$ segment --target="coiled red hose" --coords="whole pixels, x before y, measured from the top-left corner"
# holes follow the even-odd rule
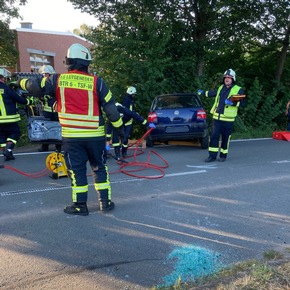
[[[140,155],[139,146],[141,143],[146,137],[153,129],[154,128],[150,128],[139,140],[129,146],[130,147],[136,145],[134,151],[133,157],[133,161],[129,162],[125,162],[120,165],[120,172],[132,177],[150,179],[155,179],[164,177],[165,173],[163,169],[168,168],[169,166],[168,162],[162,157],[157,153],[155,151],[151,150],[148,151],[147,160],[146,162],[141,162],[137,160],[137,156]],[[151,169],[155,170],[159,172],[159,174],[155,175],[141,175],[136,173],[147,169]],[[158,165],[151,163],[151,156],[154,155],[162,161],[163,165]]]

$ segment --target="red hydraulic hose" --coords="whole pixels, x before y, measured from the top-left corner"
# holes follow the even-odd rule
[[[141,162],[137,160],[137,155],[141,154],[138,154],[139,146],[140,144],[153,129],[154,128],[150,128],[138,141],[130,145],[131,148],[134,145],[136,145],[134,151],[133,157],[133,161],[124,163],[120,165],[120,172],[121,172],[129,176],[138,178],[155,179],[164,177],[165,173],[163,169],[168,168],[169,165],[167,161],[157,153],[155,151],[151,150],[148,151],[147,160],[146,162]],[[146,169],[151,169],[156,170],[160,173],[157,175],[139,175],[133,172],[139,172],[144,170]],[[164,165],[156,165],[152,163],[151,162],[151,155],[155,155],[157,157],[162,161]]]
[[[46,168],[38,172],[34,173],[26,173],[15,168],[8,165],[3,165],[4,168],[11,170],[27,177],[34,178],[39,178],[47,175],[51,172],[47,169]]]

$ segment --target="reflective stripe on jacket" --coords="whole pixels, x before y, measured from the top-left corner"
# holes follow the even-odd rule
[[[224,112],[221,114],[216,111],[219,105],[220,97],[220,93],[223,87],[223,85],[221,85],[218,89],[216,96],[215,101],[210,111],[211,114],[213,114],[213,119],[230,122],[232,122],[234,121],[236,116],[237,116],[238,109],[240,102],[237,102],[235,106],[231,106],[227,105],[224,106]],[[234,85],[231,89],[229,93],[227,98],[229,98],[233,95],[239,94],[238,93],[241,88],[240,86]]]

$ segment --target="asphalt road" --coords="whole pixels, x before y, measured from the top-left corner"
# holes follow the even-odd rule
[[[45,169],[46,154],[33,152],[15,153],[16,160],[3,163],[13,168],[0,168],[0,200],[1,204],[0,221],[0,289],[104,289],[108,290],[133,289],[147,289],[154,286],[170,283],[180,276],[184,279],[192,278],[238,261],[262,257],[264,252],[272,249],[282,251],[290,245],[290,169],[289,142],[269,139],[232,142],[227,162],[204,163],[208,152],[197,147],[183,146],[158,146],[145,149],[144,153],[137,156],[137,161],[149,161],[159,168],[124,167],[126,172],[137,177],[127,175],[121,172],[114,159],[108,159],[108,165],[111,173],[112,193],[116,207],[112,212],[103,214],[98,211],[98,203],[89,170],[89,216],[70,216],[63,213],[63,208],[71,203],[71,192],[69,178],[52,179],[47,175],[38,178],[28,177],[22,174],[35,174]],[[168,168],[160,168],[164,163],[160,156],[168,163]]]

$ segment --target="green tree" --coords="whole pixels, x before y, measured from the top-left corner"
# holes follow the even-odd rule
[[[130,37],[130,33],[134,33],[138,32],[139,37],[143,33],[148,33],[146,26],[151,25],[154,21],[162,23],[165,30],[170,30],[170,38],[166,47],[166,55],[172,58],[173,62],[183,59],[182,64],[190,63],[190,71],[194,70],[194,75],[201,76],[203,73],[203,65],[206,60],[208,43],[210,42],[209,34],[215,27],[215,19],[217,18],[218,8],[217,4],[220,1],[202,0],[184,1],[172,0],[162,1],[164,0],[138,1],[125,1],[103,0],[92,3],[90,1],[70,0],[77,9],[95,16],[97,20],[114,34],[118,35],[120,30],[128,32],[122,34],[123,38]],[[152,49],[149,45],[146,49]],[[149,20],[151,24],[147,22]]]
[[[105,77],[109,81],[114,93],[120,98],[127,85],[136,85],[140,93],[139,104],[146,112],[152,96],[161,93],[183,91],[192,91],[199,87],[210,89],[216,87],[217,83],[222,79],[220,75],[225,69],[232,68],[237,71],[239,84],[245,88],[249,98],[247,108],[253,106],[253,98],[260,96],[251,93],[255,88],[253,81],[256,77],[259,82],[259,87],[263,88],[264,97],[257,105],[254,110],[245,109],[246,114],[241,114],[241,122],[250,126],[246,119],[250,119],[254,122],[251,126],[262,126],[262,122],[269,123],[274,126],[279,126],[279,112],[283,112],[282,108],[290,88],[290,65],[288,57],[289,53],[289,17],[290,5],[288,0],[275,0],[271,1],[257,0],[239,0],[235,1],[227,0],[187,0],[183,1],[175,0],[128,1],[102,0],[98,1],[70,0],[75,7],[96,17],[100,24],[93,32],[88,39],[95,44],[95,54],[94,70]],[[273,111],[273,105],[276,111],[266,119],[261,116],[268,111]]]
[[[21,0],[17,1],[13,0],[7,0],[5,1],[1,0],[0,11],[1,18],[0,23],[0,65],[2,65],[10,67],[14,66],[17,61],[18,57],[18,52],[15,46],[15,36],[13,32],[9,29],[9,25],[12,18],[21,18],[19,11],[19,5],[25,5],[27,2],[27,0]]]
[[[280,82],[283,73],[289,47],[290,23],[290,2],[287,0],[275,0],[271,1],[257,0],[239,0],[235,1],[225,0],[220,8],[220,14],[216,23],[216,33],[212,35],[214,42],[214,56],[219,57],[218,51],[223,49],[223,54],[221,57],[221,61],[225,62],[225,60],[229,61],[230,56],[238,68],[242,68],[247,60],[248,56],[252,57],[256,57],[256,61],[259,65],[260,69],[271,73],[270,78],[276,82]],[[267,67],[263,67],[263,60],[261,66],[260,58],[262,55],[262,59],[268,59],[266,63],[269,65],[269,59],[272,58],[272,64]]]
[[[81,24],[79,28],[73,29],[73,33],[82,37],[84,36],[88,36],[92,34],[92,30],[95,28],[91,26],[89,26],[86,24]]]

